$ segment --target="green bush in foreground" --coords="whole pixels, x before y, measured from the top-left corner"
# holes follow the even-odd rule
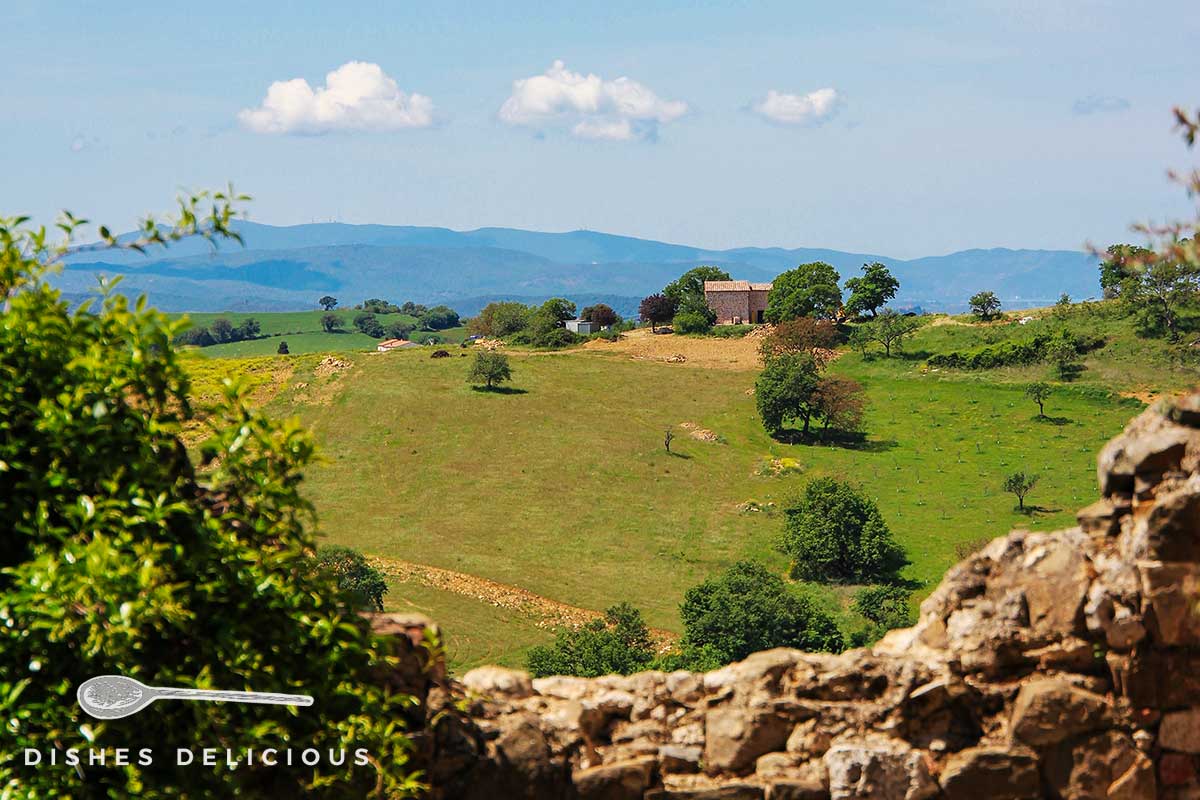
[[[392,693],[377,680],[389,661],[385,644],[371,634],[367,621],[341,603],[334,579],[310,568],[314,537],[305,524],[312,511],[299,492],[303,469],[313,456],[312,439],[293,421],[276,422],[249,409],[232,385],[206,414],[211,433],[195,469],[179,437],[182,422],[193,418],[186,375],[171,342],[182,326],[112,293],[76,311],[44,280],[45,264],[63,253],[19,218],[0,220],[0,291],[9,303],[0,320],[0,561],[0,715],[6,731],[0,773],[5,798],[396,797],[415,792],[400,718],[413,699]],[[157,702],[133,718],[103,722],[85,716],[76,704],[75,688],[88,677],[116,672],[152,685],[311,694],[316,704],[306,709],[254,704]],[[229,236],[232,197],[218,195],[183,200],[180,218],[161,230],[148,221],[139,245],[161,243],[188,235]],[[260,755],[265,747],[320,750],[318,766],[288,767],[245,763],[247,747]],[[176,748],[220,750],[220,766],[176,766]],[[110,750],[105,767],[88,765],[87,748]],[[67,748],[84,751],[79,771],[61,762]],[[22,754],[27,747],[42,752],[44,764],[26,767]],[[134,754],[123,767],[112,762],[117,746]],[[354,765],[357,747],[370,752],[369,765]],[[203,220],[196,208],[211,199],[215,212]],[[223,764],[226,748],[242,763],[234,770]],[[329,751],[347,751],[344,764],[330,764]],[[140,765],[137,753],[151,748],[154,763]],[[59,765],[46,763],[57,750]]]

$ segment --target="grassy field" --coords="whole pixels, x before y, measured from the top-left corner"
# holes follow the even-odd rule
[[[444,642],[448,663],[452,670],[460,673],[479,665],[488,664],[523,668],[527,651],[531,646],[553,642],[553,633],[477,599],[411,582],[389,581],[385,607],[387,611],[420,612],[438,621],[445,631]]]
[[[327,312],[321,311],[243,313],[239,312],[192,313],[172,316],[186,316],[194,327],[207,327],[221,317],[236,326],[249,317],[258,320],[264,338],[215,345],[199,349],[206,356],[220,358],[234,358],[260,356],[276,354],[281,340],[287,341],[289,354],[373,350],[379,341],[357,331],[353,325],[354,317],[361,312],[350,309],[339,309],[332,312],[342,319],[344,331],[330,333],[323,329],[321,320]],[[436,332],[437,336],[449,343],[459,343],[468,335],[465,327],[461,326]],[[416,318],[402,314],[376,315],[384,325],[399,322],[416,325]],[[409,338],[420,341],[423,332],[414,331]]]
[[[1083,322],[1111,335],[1109,346],[1086,357],[1087,368],[1073,384],[1056,384],[1042,420],[1023,393],[1026,383],[1050,377],[1047,365],[974,372],[927,369],[927,354],[1034,334],[1041,321],[996,327],[936,317],[906,346],[906,357],[886,359],[844,354],[831,369],[862,381],[868,393],[867,442],[859,447],[784,444],[767,437],[754,412],[752,356],[733,362],[723,350],[717,368],[651,360],[625,350],[598,347],[558,353],[511,352],[514,382],[507,393],[478,392],[464,381],[469,358],[430,359],[426,349],[385,355],[349,354],[354,367],[329,379],[313,380],[316,356],[255,359],[197,359],[213,371],[271,374],[272,412],[299,414],[315,431],[325,456],[306,481],[327,541],[514,584],[558,601],[596,610],[626,599],[642,608],[651,626],[679,631],[678,604],[685,590],[739,558],[755,558],[782,572],[787,564],[772,546],[782,524],[777,505],[815,476],[831,475],[851,481],[875,498],[911,561],[903,574],[930,591],[956,557],[956,547],[1020,527],[1051,529],[1072,524],[1075,510],[1095,498],[1095,453],[1144,405],[1127,394],[1179,389],[1195,381],[1195,370],[1161,342],[1135,339],[1121,321],[1094,319]],[[444,624],[457,669],[485,661],[519,665],[528,646],[549,640],[549,632],[481,601],[414,583],[394,583],[388,607],[421,609]],[[1016,512],[1014,498],[1000,491],[1004,476],[1019,469],[1042,474],[1027,515]],[[845,607],[848,588],[809,586],[829,607]],[[717,442],[694,440],[683,422],[714,432]],[[282,382],[264,364],[286,364],[291,371]],[[672,455],[663,450],[665,429],[676,432]]]

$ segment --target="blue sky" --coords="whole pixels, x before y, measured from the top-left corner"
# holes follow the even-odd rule
[[[1084,1],[808,3],[604,3],[579,7],[521,2],[211,2],[201,5],[34,0],[3,4],[0,26],[6,33],[0,60],[5,102],[0,105],[0,213],[30,213],[45,219],[61,206],[122,228],[144,212],[164,209],[177,188],[234,184],[255,196],[250,218],[276,224],[331,220],[471,228],[496,224],[544,230],[592,229],[711,247],[759,245],[830,247],[904,257],[991,246],[1069,248],[1130,238],[1131,221],[1184,215],[1189,203],[1164,173],[1193,159],[1170,129],[1172,104],[1198,104],[1200,17],[1193,4]],[[294,79],[307,81],[309,93],[284,92],[269,102],[269,86]]]

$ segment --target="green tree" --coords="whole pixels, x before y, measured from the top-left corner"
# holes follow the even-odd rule
[[[917,332],[920,326],[919,322],[915,318],[902,315],[891,309],[886,309],[873,319],[859,326],[862,331],[862,336],[881,345],[885,351],[885,357],[890,358],[893,348],[899,351],[903,349],[903,341]]]
[[[558,631],[553,645],[531,647],[527,657],[527,668],[532,676],[568,675],[595,677],[612,674],[626,675],[649,668],[654,655],[653,641],[640,611],[627,602],[622,602],[607,609],[603,619],[594,620],[578,628],[565,628]]]
[[[709,308],[704,291],[704,282],[709,281],[727,281],[732,279],[727,271],[715,266],[698,266],[686,272],[676,280],[664,287],[662,294],[674,301],[678,313],[684,313],[704,317],[707,321],[707,328],[716,322],[716,314]]]
[[[371,634],[370,622],[336,601],[336,585],[308,568],[316,537],[310,506],[300,493],[303,472],[313,457],[313,441],[295,421],[276,421],[254,410],[233,385],[199,415],[192,405],[186,368],[170,342],[185,325],[103,288],[99,302],[74,309],[44,277],[67,246],[48,246],[45,233],[12,218],[0,220],[0,292],[8,299],[0,328],[0,522],[6,537],[0,555],[0,670],[6,751],[128,748],[132,754],[146,747],[158,754],[152,764],[81,765],[81,781],[68,768],[24,768],[16,758],[0,760],[0,782],[13,797],[295,797],[360,798],[381,786],[384,794],[410,794],[417,788],[406,762],[409,744],[398,723],[414,700],[393,693],[379,677],[388,671],[389,645]],[[313,694],[317,702],[302,712],[260,704],[159,703],[131,724],[98,723],[81,712],[74,694],[83,677],[119,673],[153,685]],[[210,742],[239,753],[266,747],[369,750],[370,766],[326,764],[301,769],[175,767],[173,753]],[[124,245],[144,249],[192,235],[232,239],[233,193],[184,197],[178,218],[143,223],[139,240]],[[206,425],[208,436],[192,460],[181,438],[185,425]],[[107,226],[99,228],[102,242],[118,245]],[[62,223],[69,232],[79,222],[67,215]]]
[[[642,319],[651,323],[652,331],[656,330],[657,324],[668,322],[673,318],[678,307],[677,301],[662,294],[653,294],[643,299],[639,306],[639,315]]]
[[[972,313],[984,321],[989,321],[997,316],[1001,307],[1001,302],[994,292],[988,291],[981,291],[969,298],[969,303]]]
[[[550,298],[541,305],[539,312],[547,319],[551,319],[556,327],[563,327],[566,321],[576,318],[576,304],[563,298]]]
[[[1044,347],[1044,357],[1054,365],[1057,376],[1062,380],[1071,380],[1081,368],[1078,363],[1079,353],[1075,341],[1065,335],[1051,340]]]
[[[289,354],[289,349],[286,340],[281,340],[278,346],[277,350],[277,354],[285,355]]]
[[[1036,474],[1028,474],[1023,471],[1018,471],[1007,476],[1002,485],[1003,491],[1014,494],[1018,500],[1018,510],[1025,511],[1024,500],[1037,484],[1040,476]]]
[[[863,276],[847,279],[845,286],[850,293],[845,306],[846,313],[857,316],[867,311],[875,318],[878,309],[894,298],[899,288],[899,282],[884,264],[877,262],[863,265]]]
[[[1120,296],[1141,315],[1143,330],[1165,330],[1171,342],[1178,341],[1182,332],[1181,319],[1184,312],[1194,310],[1200,299],[1200,264],[1192,264],[1166,257],[1157,257],[1146,264],[1137,279],[1125,281]]]
[[[806,598],[790,591],[781,578],[754,562],[742,561],[734,564],[719,575],[689,589],[681,607],[681,618],[685,631],[682,644],[685,653],[708,654],[722,664],[740,660],[755,652],[776,647],[791,647],[809,651],[841,652],[845,644],[833,619]]]
[[[533,309],[519,302],[493,302],[484,307],[477,316],[468,321],[468,332],[477,335],[504,338],[524,330],[529,324]]]
[[[231,322],[227,319],[222,317],[213,321],[210,327],[213,338],[219,343],[226,343],[234,341],[234,328]]]
[[[383,325],[373,312],[364,312],[358,314],[354,319],[354,325],[356,329],[365,334],[374,338],[383,338],[386,332]]]
[[[476,354],[467,376],[467,382],[474,384],[484,383],[487,389],[491,389],[500,383],[511,380],[511,371],[509,360],[506,355],[493,351],[481,351]]]
[[[804,353],[790,353],[769,360],[755,383],[755,398],[757,410],[765,428],[772,434],[778,434],[789,421],[800,421],[803,435],[809,434],[811,420],[818,410],[817,390],[820,380],[818,365],[811,355]]]
[[[1040,381],[1031,384],[1025,388],[1025,396],[1035,402],[1039,409],[1038,418],[1045,418],[1044,407],[1044,403],[1048,399],[1052,392],[1052,387],[1048,384]]]
[[[445,305],[439,305],[424,311],[419,317],[419,327],[426,330],[442,330],[455,327],[460,324],[460,318],[457,312]]]
[[[336,298],[329,295],[325,295],[319,299],[318,303],[324,311],[332,311],[337,306],[338,302]]]
[[[809,483],[802,494],[790,500],[784,507],[786,521],[778,548],[792,559],[792,576],[805,579],[862,583],[891,577],[903,563],[904,558],[876,504],[848,484],[829,478],[819,478]]]
[[[1129,282],[1136,282],[1144,264],[1152,260],[1154,254],[1152,250],[1140,246],[1124,244],[1114,244],[1107,248],[1106,257],[1100,264],[1100,284],[1104,299],[1116,299],[1121,297],[1124,289]]]
[[[889,630],[906,627],[912,624],[912,614],[910,606],[910,591],[902,586],[885,584],[865,587],[855,593],[851,609],[867,620],[869,625],[851,635],[852,646],[865,646],[879,639]]]
[[[321,318],[321,322],[323,330],[330,333],[334,332],[341,331],[343,327],[343,323],[340,317],[336,314],[330,313],[326,313]]]
[[[413,326],[406,322],[399,321],[388,323],[384,328],[385,334],[388,338],[408,340],[413,330]]]
[[[777,324],[783,321],[805,316],[834,319],[838,314],[843,304],[839,285],[840,277],[832,265],[822,262],[814,262],[801,265],[776,277],[769,292],[765,320]]]
[[[316,557],[316,569],[327,572],[335,578],[338,587],[344,594],[347,604],[352,607],[366,610],[383,611],[383,596],[387,593],[388,589],[385,577],[378,569],[374,568],[359,551],[344,546],[332,545],[319,548]]]

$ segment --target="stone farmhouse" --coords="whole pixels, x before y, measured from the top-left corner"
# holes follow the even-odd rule
[[[716,324],[759,324],[764,322],[768,293],[772,287],[772,283],[753,283],[741,280],[729,281],[704,281],[705,298],[709,308],[717,315]]]

